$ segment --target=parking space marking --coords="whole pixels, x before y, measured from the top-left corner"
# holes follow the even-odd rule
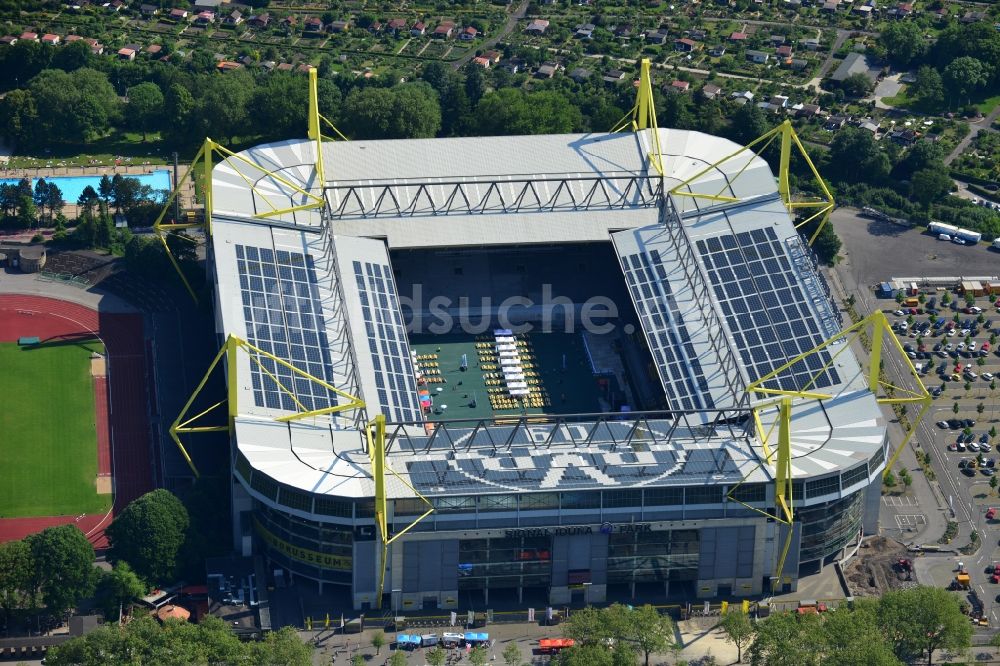
[[[883,503],[887,506],[900,507],[916,507],[920,505],[918,501],[915,497],[905,496],[882,496]]]
[[[926,516],[923,514],[902,514],[894,516],[899,529],[913,528],[921,526],[926,524]]]

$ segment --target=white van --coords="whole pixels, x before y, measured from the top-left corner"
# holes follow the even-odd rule
[[[943,241],[951,241],[951,236],[948,234],[941,233],[943,234],[939,234],[938,239],[938,240]]]
[[[442,642],[445,648],[457,647],[464,642],[464,634],[448,633],[444,633],[442,637]]]

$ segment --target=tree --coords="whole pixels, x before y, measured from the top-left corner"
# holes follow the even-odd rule
[[[938,143],[927,141],[919,141],[907,151],[905,158],[895,168],[894,172],[902,178],[909,179],[914,173],[926,169],[934,169],[943,170],[943,151]]]
[[[164,104],[164,97],[160,88],[156,83],[147,81],[139,84],[128,89],[127,94],[128,103],[127,110],[130,123],[134,128],[142,132],[144,143],[147,138],[147,133],[157,131],[160,126]]]
[[[440,661],[436,661],[437,657],[432,660],[431,655],[434,651],[432,651],[427,655],[427,659],[431,666],[443,666],[445,659],[445,652],[439,648],[434,648],[441,654]],[[366,660],[364,655],[356,654],[351,659],[352,666],[366,666]]]
[[[476,105],[487,92],[487,85],[483,71],[481,67],[470,62],[465,68],[465,87],[466,96],[472,106]]]
[[[669,649],[675,648],[673,623],[668,615],[661,614],[652,606],[647,604],[630,610],[626,609],[618,611],[624,614],[627,628],[623,639],[632,643],[644,656],[645,666],[649,666],[650,654],[663,652]]]
[[[848,97],[861,98],[868,96],[871,92],[873,88],[873,82],[868,76],[862,73],[856,73],[848,76],[840,82],[840,87]]]
[[[990,72],[983,62],[971,56],[964,56],[955,59],[944,68],[943,75],[944,84],[952,94],[968,102],[972,93],[985,86],[990,80]]]
[[[407,662],[405,653],[397,650],[398,651],[393,652],[388,661],[388,666],[406,666]]]
[[[613,658],[610,650],[603,646],[595,644],[589,644],[587,645],[580,645],[561,651],[558,662],[559,666],[615,666],[615,662]]]
[[[976,408],[977,412],[980,416],[984,413],[985,409],[985,404],[981,402],[977,404]]]
[[[132,570],[126,562],[121,562],[109,572],[102,572],[98,578],[95,595],[97,603],[104,613],[106,621],[117,622],[124,606],[133,600],[144,595],[147,589],[145,584]]]
[[[528,94],[518,88],[505,88],[486,94],[477,105],[475,114],[479,124],[479,133],[485,135],[513,135],[569,133],[582,126],[582,115],[578,107],[559,92],[547,90]]]
[[[740,144],[745,145],[751,142],[771,129],[771,125],[761,109],[755,104],[743,104],[733,115],[731,121],[730,138]]]
[[[731,643],[737,648],[738,654],[737,663],[741,663],[743,651],[751,642],[754,636],[754,628],[752,623],[747,615],[741,611],[735,611],[731,610],[721,617],[718,627],[725,633],[727,641]]]
[[[825,663],[834,664],[865,664],[871,666],[902,666],[882,634],[877,621],[878,603],[873,599],[856,599],[853,608],[844,605],[824,614],[822,626],[825,657]]]
[[[378,631],[373,634],[371,640],[371,644],[376,650],[376,656],[380,653],[381,648],[386,644],[386,637],[382,631]]]
[[[890,642],[897,657],[905,661],[919,655],[926,655],[928,666],[932,664],[933,652],[938,649],[963,649],[969,647],[972,631],[968,619],[961,611],[957,598],[942,588],[922,586],[903,590],[890,591],[883,595],[878,608],[878,620],[882,633]]]
[[[474,666],[484,666],[489,660],[489,654],[488,649],[484,646],[480,645],[473,648],[468,655],[470,663]]]
[[[35,569],[29,544],[23,540],[0,543],[0,611],[3,611],[4,627],[10,618],[12,611],[31,601],[32,582],[32,574]]]
[[[858,128],[846,127],[836,133],[831,143],[827,158],[827,171],[845,182],[865,182],[871,184],[881,183],[888,177],[890,166],[888,156],[881,150],[870,132]]]
[[[437,646],[425,654],[425,658],[430,666],[443,666],[447,658],[447,653],[439,646]]]
[[[92,594],[95,576],[93,547],[81,531],[74,525],[64,525],[45,529],[41,532],[27,536],[26,540],[30,548],[34,565],[33,587],[41,590],[43,603],[51,614],[59,615],[75,606],[80,600]]]
[[[926,49],[922,28],[917,23],[910,21],[893,21],[883,25],[879,37],[879,43],[885,49],[887,58],[892,62],[901,67],[906,67],[921,57]]]
[[[81,68],[69,73],[55,69],[42,71],[28,83],[28,88],[38,109],[44,109],[45,113],[39,113],[33,135],[57,142],[75,142],[93,140],[106,133],[110,126],[118,120],[121,104],[119,98],[104,73],[88,68]]]
[[[312,660],[313,646],[302,641],[298,636],[294,628],[286,626],[277,631],[268,633],[263,641],[250,644],[254,662],[260,664],[280,664],[284,666],[312,666]]]
[[[755,639],[746,652],[752,666],[818,666],[823,653],[822,646],[823,642],[820,616],[813,614],[799,616],[786,612],[772,615],[758,625]]]
[[[506,666],[521,666],[522,660],[520,650],[514,641],[507,644],[502,654],[502,657]]]
[[[30,91],[25,89],[16,89],[8,92],[0,102],[0,125],[3,129],[3,134],[13,142],[21,144],[28,144],[35,140],[39,125],[38,108],[34,97]]]
[[[887,472],[883,478],[883,483],[885,487],[890,489],[894,488],[898,484],[895,475],[891,470]]]
[[[171,581],[178,565],[177,556],[184,542],[189,523],[188,513],[178,498],[165,489],[157,489],[138,498],[129,504],[121,514],[115,518],[106,531],[109,542],[109,559],[113,562],[127,561],[139,576],[152,583]]]
[[[931,204],[946,195],[955,184],[945,170],[939,169],[924,169],[913,174],[910,186],[911,196],[919,203],[929,210]]]
[[[49,181],[47,189],[47,204],[49,211],[49,219],[50,225],[56,216],[60,215],[66,203],[62,195],[62,191],[54,181]]]
[[[113,192],[113,187],[111,178],[106,174],[101,177],[99,182],[98,189],[99,196],[104,200],[106,204],[109,203]]]
[[[960,410],[960,407],[957,401],[953,405],[952,410],[954,414],[958,414]]]
[[[253,95],[254,85],[252,77],[243,70],[238,70],[216,79],[203,91],[200,112],[196,114],[204,121],[206,130],[210,136],[223,138],[230,142],[237,133],[245,127],[248,105]]]

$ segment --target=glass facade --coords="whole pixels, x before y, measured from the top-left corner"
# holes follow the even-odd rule
[[[800,555],[800,563],[807,562],[823,558],[834,553],[856,538],[861,528],[864,511],[865,492],[861,491],[844,498],[821,505],[797,508],[796,518],[802,522],[802,531]]]
[[[552,550],[552,536],[521,536],[499,538],[465,539],[459,541],[459,566],[458,590],[472,590],[548,586],[551,580],[552,568],[551,556]]]
[[[699,551],[699,535],[698,530],[686,530],[661,531],[611,534],[609,539],[608,570],[608,584],[678,581],[692,581],[697,580]]]
[[[274,510],[255,501],[254,528],[256,541],[267,553],[270,558],[294,571],[315,579],[336,583],[350,584],[352,579],[354,535],[351,528],[309,521]]]

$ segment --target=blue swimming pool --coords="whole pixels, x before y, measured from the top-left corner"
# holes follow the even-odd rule
[[[75,204],[85,188],[90,186],[97,190],[101,179],[100,175],[94,176],[58,176],[46,178],[46,182],[55,182],[61,190],[63,198],[68,204]],[[128,177],[137,178],[142,184],[150,186],[154,190],[171,190],[171,179],[169,170],[163,169],[146,174],[128,175]],[[7,184],[16,184],[20,179],[0,179],[0,183]],[[37,179],[32,179],[33,188]]]

